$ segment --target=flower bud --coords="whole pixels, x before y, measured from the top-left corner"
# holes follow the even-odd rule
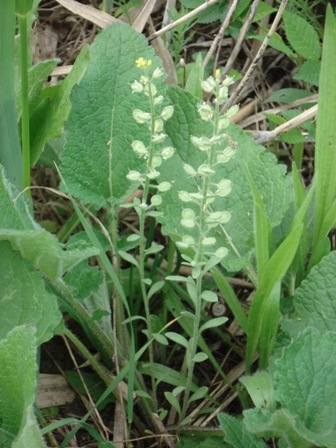
[[[155,170],[150,171],[152,172],[147,173],[146,177],[147,175],[147,177],[152,180],[158,178],[160,176],[160,172],[159,172]]]
[[[230,123],[230,120],[226,117],[221,117],[218,122],[218,129],[220,130],[224,129],[228,127]]]
[[[158,119],[155,120],[154,131],[156,133],[160,133],[163,129],[163,120],[159,119]]]
[[[232,183],[231,181],[227,179],[224,179],[217,184],[217,188],[216,195],[220,197],[224,197],[228,195],[231,191],[232,187]]]
[[[160,95],[156,97],[153,102],[155,106],[156,105],[162,104],[163,100],[164,99],[162,95]]]
[[[152,142],[157,143],[162,142],[167,136],[166,134],[162,133],[158,134],[154,134],[152,137]]]
[[[160,156],[156,155],[154,157],[153,155],[152,162],[152,167],[154,168],[159,167],[162,163],[162,158]]]
[[[153,73],[152,77],[155,79],[162,77],[164,73],[162,69],[160,68],[156,68],[154,72]]]
[[[225,257],[228,253],[228,249],[224,247],[221,247],[215,251],[214,256],[220,260]]]
[[[231,158],[223,154],[218,154],[217,157],[217,163],[223,164],[227,163],[230,159]]]
[[[215,244],[216,242],[216,238],[214,237],[206,237],[202,239],[201,244],[204,246],[211,246]]]
[[[228,157],[232,157],[235,153],[236,152],[235,148],[234,148],[230,146],[229,146],[224,149],[223,154],[227,156]]]
[[[235,105],[233,106],[226,112],[226,116],[229,118],[233,117],[238,111],[239,109],[239,105]]]

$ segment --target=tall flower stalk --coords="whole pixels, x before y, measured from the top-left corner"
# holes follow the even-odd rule
[[[185,163],[184,170],[189,176],[195,179],[196,191],[192,193],[183,190],[179,192],[179,199],[185,203],[190,203],[190,207],[183,208],[180,224],[188,231],[177,245],[181,250],[184,263],[192,267],[191,274],[187,279],[179,276],[168,276],[169,280],[186,281],[187,289],[194,306],[194,313],[188,312],[182,313],[193,322],[193,330],[189,341],[183,340],[172,333],[166,333],[167,338],[182,342],[186,349],[186,355],[184,364],[187,376],[186,386],[177,388],[172,392],[167,392],[166,397],[179,413],[179,425],[187,424],[190,419],[186,417],[188,408],[191,402],[204,396],[208,388],[201,388],[194,395],[190,395],[195,364],[208,358],[204,352],[197,352],[199,339],[203,330],[221,325],[228,319],[224,317],[214,319],[201,325],[201,314],[204,302],[215,302],[219,299],[214,292],[203,290],[203,281],[204,275],[227,255],[228,251],[225,247],[215,249],[216,241],[215,233],[218,228],[226,224],[232,218],[228,210],[214,212],[211,205],[217,198],[223,198],[231,192],[231,181],[225,178],[216,183],[216,166],[228,163],[234,155],[236,150],[233,144],[226,146],[223,150],[223,142],[230,141],[224,130],[229,126],[229,118],[237,112],[238,106],[231,107],[224,116],[220,115],[220,106],[228,100],[228,86],[233,83],[229,77],[220,83],[220,72],[216,71],[215,78],[210,77],[202,83],[203,90],[214,95],[214,106],[204,103],[200,105],[198,111],[202,119],[212,125],[212,137],[200,136],[192,136],[191,141],[202,153],[203,162],[197,169]],[[177,395],[184,392],[182,408],[178,403]]]
[[[170,147],[163,147],[166,136],[163,132],[164,122],[172,116],[174,111],[173,106],[162,107],[163,97],[157,93],[155,81],[165,73],[157,67],[150,76],[152,61],[139,58],[136,62],[137,66],[143,73],[139,79],[134,81],[131,86],[133,93],[144,96],[148,102],[148,112],[136,108],[133,112],[134,121],[148,127],[150,139],[148,145],[139,140],[132,141],[132,150],[147,162],[143,172],[132,170],[128,173],[127,177],[130,181],[140,183],[143,190],[142,199],[135,198],[132,204],[127,205],[135,208],[139,218],[139,235],[131,235],[128,240],[133,241],[138,240],[139,248],[139,261],[131,258],[129,254],[119,252],[121,256],[130,261],[137,267],[140,275],[140,282],[145,311],[147,328],[145,332],[149,341],[156,340],[161,343],[168,343],[162,335],[153,332],[152,321],[150,309],[150,298],[163,287],[164,281],[159,281],[155,283],[146,275],[145,261],[147,255],[159,252],[164,247],[160,245],[146,249],[145,223],[148,217],[158,217],[162,214],[154,209],[162,203],[162,193],[171,189],[171,183],[166,181],[160,183],[156,181],[161,173],[156,169],[161,165],[163,160],[170,158],[174,153],[174,149]],[[156,384],[154,370],[154,360],[153,345],[149,344],[149,361],[154,408],[157,411]],[[156,193],[150,197],[150,192],[156,188]],[[157,182],[154,186],[153,181]]]

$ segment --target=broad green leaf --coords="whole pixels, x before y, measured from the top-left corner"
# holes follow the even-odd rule
[[[315,86],[319,86],[319,80],[321,69],[321,62],[318,60],[308,60],[301,66],[299,70],[293,77],[293,79],[306,82],[310,84]]]
[[[228,415],[223,413],[219,413],[218,418],[220,425],[221,429],[225,431],[225,435],[224,440],[230,447],[235,448],[245,448],[249,447],[258,448],[267,448],[268,445],[260,439],[254,434],[250,433],[245,427],[243,423],[232,417]]]
[[[260,371],[252,376],[243,376],[240,380],[241,382],[247,390],[255,406],[255,407],[272,411],[276,409],[276,402],[274,396],[274,390],[273,381],[271,376],[268,372],[264,371]]]
[[[53,335],[56,328],[60,323],[62,319],[62,315],[59,311],[56,297],[46,291],[45,283],[30,261],[22,258],[19,252],[14,251],[9,242],[3,241],[0,244],[1,257],[0,258],[0,289],[1,293],[0,302],[0,338],[6,337],[6,334],[15,327],[25,324],[32,324],[36,326],[36,340],[38,345],[50,339]]]
[[[283,356],[276,364],[277,369],[274,384],[276,392],[276,398],[288,412],[297,417],[297,427],[306,434],[307,438],[320,446],[336,447],[336,417],[334,405],[336,398],[336,384],[334,380],[336,373],[336,332],[329,332],[321,335],[318,331],[308,328],[288,347],[284,349]]]
[[[296,427],[296,420],[294,416],[282,409],[278,410],[273,413],[264,409],[256,408],[254,409],[249,409],[243,412],[244,416],[244,427],[251,432],[269,439],[270,433],[275,437],[282,437],[287,442],[285,446],[289,446],[294,448],[312,448],[313,444],[307,440],[307,438]]]
[[[308,327],[313,327],[322,334],[336,329],[336,310],[334,305],[335,301],[336,281],[335,271],[336,261],[336,252],[334,251],[321,260],[319,264],[312,268],[308,276],[295,291],[293,303],[296,312],[293,319],[283,321],[281,327],[293,337],[295,337],[303,330]]]
[[[92,203],[96,208],[106,207],[110,200],[120,202],[132,192],[136,186],[125,177],[132,168],[140,172],[145,162],[136,155],[131,146],[132,140],[141,140],[146,146],[149,142],[148,128],[135,121],[132,114],[135,109],[147,111],[149,107],[146,97],[132,93],[131,84],[142,76],[142,70],[136,67],[135,61],[140,57],[152,60],[151,71],[161,65],[152,48],[148,46],[145,38],[128,25],[117,22],[101,32],[90,49],[90,65],[79,85],[73,89],[71,97],[72,107],[66,127],[66,146],[61,156],[62,164],[62,171],[68,190],[84,204]],[[155,83],[159,94],[164,92],[165,88],[162,79]]]
[[[277,165],[274,155],[263,153],[264,149],[232,123],[228,129],[227,133],[238,145],[238,150],[234,159],[230,160],[226,165],[218,166],[214,182],[227,178],[233,182],[231,194],[224,198],[216,198],[212,205],[214,211],[220,211],[229,210],[232,216],[231,220],[225,225],[225,229],[239,253],[240,257],[228,246],[226,233],[215,234],[217,242],[216,249],[223,246],[229,248],[229,253],[222,261],[223,266],[230,271],[238,271],[248,263],[253,247],[253,199],[248,181],[245,175],[241,161],[245,162],[248,167],[256,187],[263,198],[267,217],[272,227],[279,224],[291,201],[290,181],[285,176],[286,168],[282,165]],[[177,195],[181,189],[193,193],[197,188],[196,180],[187,176],[183,168],[183,163],[187,163],[196,168],[202,163],[202,156],[197,148],[190,141],[191,136],[210,135],[210,130],[208,126],[199,116],[197,110],[197,99],[177,88],[169,88],[168,95],[175,109],[173,117],[165,124],[165,129],[178,153],[165,162],[160,168],[161,175],[160,180],[171,180],[173,172],[175,178],[173,187],[166,193],[162,204],[159,208],[164,212],[164,229],[174,241],[179,241],[186,231],[181,224],[181,215],[184,205]],[[192,228],[189,232],[191,236],[195,236]],[[222,147],[228,146],[228,141]]]
[[[297,54],[307,59],[319,59],[321,52],[321,48],[319,38],[317,33],[312,25],[308,23],[305,19],[293,13],[285,12],[283,16],[285,23],[285,28],[286,36],[290,44],[293,48]]]
[[[67,75],[66,79],[56,86],[45,88],[42,92],[41,100],[39,104],[35,109],[30,119],[31,162],[32,164],[36,163],[47,141],[61,136],[62,129],[68,117],[71,108],[71,104],[69,98],[74,85],[78,83],[82,77],[88,65],[88,47],[84,46],[77,58],[71,72]]]
[[[335,124],[333,115],[331,111],[336,110],[336,87],[333,74],[336,73],[336,55],[335,51],[336,43],[336,21],[331,6],[328,4],[326,19],[326,26],[324,36],[321,73],[320,80],[316,134],[315,163],[316,185],[315,209],[315,223],[314,246],[316,247],[318,243],[318,239],[323,221],[329,210],[334,200],[336,188],[336,176],[333,175],[336,171],[336,143]]]
[[[34,265],[49,277],[54,280],[59,278],[63,273],[90,256],[97,254],[97,250],[88,245],[77,246],[72,248],[73,250],[64,251],[62,246],[58,241],[56,237],[46,231],[34,221],[30,211],[29,202],[26,195],[20,195],[16,189],[5,177],[3,168],[0,165],[0,240],[6,240],[10,241],[14,249],[20,251],[22,256],[32,261]]]
[[[253,22],[256,22],[262,20],[263,18],[268,16],[274,12],[278,10],[266,2],[261,1],[258,6],[257,9],[257,10],[253,18]]]
[[[32,409],[35,397],[37,370],[36,356],[37,352],[35,333],[35,329],[33,325],[14,327],[7,335],[5,339],[0,340],[0,445],[4,447],[14,447],[18,448],[32,446],[39,448],[44,446],[38,431],[37,424]],[[25,444],[23,444],[22,435],[26,435]]]

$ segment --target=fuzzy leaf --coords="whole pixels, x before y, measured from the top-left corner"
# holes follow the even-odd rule
[[[204,398],[208,390],[208,387],[204,386],[202,387],[200,387],[196,392],[191,395],[188,401],[188,403],[190,403],[197,400]]]
[[[256,436],[248,431],[243,424],[243,423],[232,417],[223,413],[219,413],[218,418],[221,429],[223,429],[226,434],[224,440],[230,447],[237,448],[244,448],[248,447],[261,448],[267,448],[268,445]]]
[[[336,252],[334,251],[322,259],[321,262],[312,269],[309,275],[296,290],[293,300],[293,304],[296,312],[294,318],[289,320],[284,320],[281,325],[282,329],[289,333],[292,337],[296,337],[301,331],[308,327],[312,327],[318,330],[322,334],[336,329],[336,313],[335,302],[336,280],[335,274],[336,256]]]
[[[166,337],[179,344],[186,348],[188,350],[190,350],[190,346],[188,341],[181,335],[177,333],[173,332],[166,332],[165,335]]]
[[[274,384],[276,392],[276,398],[288,412],[297,417],[297,426],[308,439],[320,446],[336,447],[336,417],[334,405],[336,398],[336,384],[334,380],[336,373],[336,333],[330,332],[323,335],[309,327],[288,347],[284,349],[283,357],[276,362],[277,371],[276,371]]]
[[[25,446],[33,446],[37,448],[44,447],[37,425],[32,408],[35,399],[36,379],[37,370],[36,357],[37,350],[34,325],[15,327],[7,334],[6,339],[0,340],[0,445],[4,447],[9,447],[22,448]]]
[[[147,98],[132,92],[131,84],[143,74],[142,70],[136,67],[135,61],[140,57],[152,60],[151,71],[160,66],[161,62],[154,54],[153,49],[147,45],[146,39],[129,26],[122,23],[115,23],[100,33],[90,49],[90,65],[80,84],[73,91],[71,97],[72,107],[66,127],[66,146],[61,156],[62,164],[62,172],[69,191],[84,204],[92,203],[97,209],[107,205],[110,200],[120,202],[134,190],[135,185],[125,178],[129,171],[133,169],[141,172],[145,162],[136,155],[131,146],[133,140],[140,140],[147,146],[149,142],[148,129],[134,120],[132,111],[136,109],[147,111],[149,107]],[[158,94],[165,91],[163,81],[161,78],[156,84]]]
[[[59,311],[56,297],[46,291],[44,281],[29,260],[23,259],[19,253],[13,250],[9,242],[3,241],[0,244],[0,270],[1,274],[0,281],[0,289],[1,293],[0,302],[0,339],[6,337],[6,334],[15,327],[25,324],[34,324],[36,327],[36,339],[38,345],[50,339],[54,335],[54,330],[61,322],[62,316]]]
[[[205,323],[200,327],[200,333],[207,329],[212,328],[214,328],[223,325],[229,319],[226,317],[217,317],[219,318],[215,318],[211,319]]]

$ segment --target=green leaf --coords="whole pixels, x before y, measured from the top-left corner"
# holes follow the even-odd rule
[[[188,350],[190,350],[190,345],[188,341],[181,335],[177,333],[173,332],[167,332],[166,331],[165,336],[175,342],[184,347]]]
[[[0,244],[0,250],[1,254],[0,261],[0,289],[1,293],[0,302],[0,338],[4,338],[8,332],[17,326],[25,324],[32,324],[36,326],[36,340],[38,345],[50,339],[53,335],[55,330],[62,320],[62,316],[59,311],[56,297],[46,291],[44,281],[30,261],[22,258],[18,252],[14,251],[9,242],[3,241]]]
[[[336,278],[335,274],[336,256],[336,252],[334,251],[321,260],[319,264],[313,267],[306,280],[303,281],[300,286],[296,289],[293,300],[293,304],[295,309],[295,317],[289,320],[285,320],[281,323],[281,327],[293,337],[295,337],[303,330],[308,327],[313,327],[322,334],[336,329],[336,310],[334,304],[335,301],[333,291],[336,291]]]
[[[0,341],[0,412],[0,445],[4,447],[16,447],[33,446],[39,448],[45,446],[42,442],[32,408],[35,398],[37,371],[36,357],[37,351],[35,333],[35,329],[33,325],[14,327],[7,335],[6,338]]]
[[[252,253],[254,228],[253,223],[253,199],[248,181],[245,175],[241,160],[247,164],[256,187],[263,198],[267,217],[272,227],[278,225],[290,204],[292,195],[289,181],[285,176],[285,167],[277,164],[274,155],[264,153],[264,149],[232,123],[228,129],[227,134],[238,143],[238,150],[234,158],[228,163],[217,168],[215,182],[227,178],[233,182],[232,191],[225,199],[218,198],[212,203],[213,211],[229,210],[232,216],[231,220],[225,225],[225,229],[241,256],[239,258],[228,244],[227,237],[224,233],[216,234],[216,245],[213,250],[223,246],[229,248],[229,253],[222,261],[223,266],[230,271],[237,271],[247,264]],[[171,87],[168,91],[169,98],[174,106],[174,115],[165,125],[165,130],[177,152],[173,157],[160,166],[161,180],[171,180],[173,172],[175,176],[174,186],[165,195],[165,199],[159,209],[164,212],[164,229],[174,241],[179,241],[186,231],[180,223],[183,205],[178,196],[179,191],[183,190],[194,193],[197,188],[196,179],[188,177],[183,168],[183,163],[187,163],[196,168],[203,162],[201,154],[193,145],[190,140],[191,135],[200,135],[211,136],[211,130],[208,126],[199,116],[197,110],[197,100],[193,97],[180,89]],[[223,142],[223,150],[229,143]],[[191,228],[189,236],[195,236]],[[280,190],[282,195],[277,194]]]
[[[216,302],[218,301],[218,297],[217,294],[211,291],[203,291],[201,294],[200,298],[201,298],[207,302]]]
[[[333,115],[330,111],[336,110],[336,86],[334,80],[333,73],[336,73],[336,56],[335,52],[336,42],[336,21],[331,6],[328,4],[326,19],[326,26],[324,36],[322,62],[320,81],[316,135],[315,162],[316,187],[315,206],[315,217],[314,250],[317,246],[321,227],[324,219],[332,205],[335,196],[336,186],[336,176],[333,175],[336,171],[336,143],[335,124]]]
[[[196,392],[191,395],[188,401],[188,405],[189,404],[194,401],[204,398],[207,393],[208,389],[208,387],[204,386],[202,387],[200,387]]]
[[[312,25],[308,23],[305,19],[293,13],[285,12],[283,16],[285,23],[285,28],[286,36],[290,44],[293,48],[297,54],[303,57],[308,60],[311,59],[319,59],[321,52],[320,41],[317,33]]]
[[[201,54],[198,54],[195,63],[193,65],[186,82],[185,91],[193,95],[201,101],[202,101],[203,97],[203,93],[201,83],[203,81],[204,73],[203,63]]]
[[[210,328],[214,328],[223,325],[226,321],[227,323],[228,318],[226,317],[217,317],[219,318],[215,318],[211,319],[205,323],[201,326],[199,332],[201,333],[205,330]]]
[[[178,415],[181,415],[181,408],[178,399],[170,392],[165,392],[164,394],[167,400],[176,411],[177,411]]]
[[[243,376],[240,380],[241,382],[247,390],[254,404],[257,408],[266,409],[272,411],[276,409],[276,403],[274,395],[274,390],[273,381],[271,376],[268,372],[264,371],[260,371],[252,376]]]
[[[269,42],[269,46],[275,49],[291,58],[295,56],[293,52],[285,43],[282,38],[279,34],[275,32],[272,36]],[[250,38],[252,38],[257,40],[261,42],[263,42],[269,30],[261,24],[260,27],[263,32],[262,34],[257,34]]]
[[[145,250],[145,255],[147,256],[149,255],[158,253],[164,249],[164,246],[162,245],[154,245],[149,248]]]
[[[297,73],[293,76],[293,79],[301,81],[307,82],[312,85],[317,86],[319,86],[319,80],[321,69],[321,62],[318,60],[309,60],[305,62],[304,62]]]
[[[40,103],[35,109],[30,119],[31,162],[32,164],[36,163],[47,141],[60,136],[64,125],[68,117],[71,107],[71,105],[69,97],[74,85],[79,83],[88,65],[88,47],[84,46],[77,58],[71,71],[63,82],[56,86],[50,87],[43,90]]]
[[[162,382],[175,386],[180,387],[178,386],[186,387],[186,377],[182,375],[177,371],[173,369],[158,363],[153,363],[153,373],[156,380],[157,385]],[[149,375],[150,373],[149,365],[146,363],[139,363],[139,372],[145,375]],[[198,386],[192,382],[191,391],[194,392],[198,390]]]
[[[224,441],[229,444],[230,447],[237,448],[245,448],[249,447],[258,448],[267,448],[267,445],[254,434],[250,433],[245,427],[243,423],[232,417],[228,415],[223,413],[219,413],[218,418],[220,425],[221,429],[225,431]]]
[[[169,344],[167,339],[164,335],[157,333],[153,333],[153,338],[159,343],[166,346],[167,345]]]
[[[264,99],[264,103],[275,102],[281,102],[287,104],[303,98],[307,98],[314,95],[312,92],[300,89],[292,88],[284,88],[286,89],[281,89],[276,91],[271,94],[272,95],[265,100]],[[315,100],[314,103],[316,102]]]
[[[282,279],[293,260],[299,244],[303,228],[302,224],[294,228],[272,256],[261,278],[249,312],[248,321],[248,334],[246,360],[246,369],[248,373],[251,364],[253,355],[257,347],[263,322],[265,308],[270,295],[276,283]]]
[[[336,333],[330,332],[323,335],[309,327],[288,347],[284,349],[283,356],[276,364],[277,369],[274,383],[275,387],[277,400],[281,402],[283,408],[298,418],[297,426],[305,436],[319,446],[336,446],[336,418],[334,410],[334,405],[336,398],[336,384],[334,380],[336,373]]]
[[[208,355],[203,352],[200,352],[196,354],[192,360],[192,361],[196,363],[199,362],[204,362],[207,358],[208,360]]]
[[[160,290],[161,290],[164,285],[165,282],[163,281],[159,281],[153,284],[148,292],[147,296],[148,300],[156,293]]]
[[[130,254],[124,251],[118,251],[118,254],[125,260],[132,264],[138,268],[139,268],[139,262]]]
[[[136,155],[131,146],[132,140],[141,140],[146,146],[149,142],[148,129],[135,121],[132,114],[134,109],[148,110],[148,100],[143,96],[132,93],[131,84],[142,75],[141,69],[137,68],[135,62],[140,57],[152,60],[151,70],[161,66],[161,61],[155,56],[152,48],[148,46],[145,37],[126,24],[116,23],[101,32],[90,48],[90,64],[78,87],[74,88],[71,98],[72,107],[66,127],[66,146],[61,156],[62,164],[62,172],[69,191],[84,204],[92,203],[97,208],[109,206],[109,200],[120,202],[132,192],[136,186],[125,178],[131,168],[141,172],[145,162]],[[165,92],[164,80],[160,79],[155,83],[159,94]]]

